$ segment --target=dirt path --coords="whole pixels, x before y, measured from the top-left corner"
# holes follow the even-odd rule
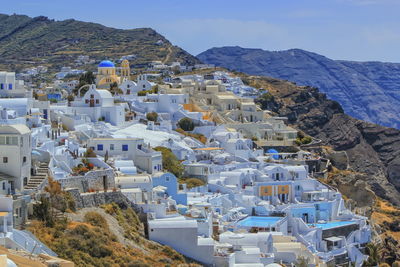
[[[168,47],[168,53],[166,57],[163,62],[163,64],[165,64],[169,61],[171,56],[173,52],[171,47],[172,46]]]
[[[67,214],[69,219],[73,221],[83,222],[84,220],[84,215],[88,212],[96,212],[100,214],[107,222],[110,230],[117,238],[118,242],[124,245],[134,247],[140,249],[145,253],[149,253],[147,251],[133,241],[126,238],[124,236],[125,231],[124,230],[119,224],[117,220],[112,216],[111,215],[106,213],[102,208],[93,207],[91,208],[84,208],[79,210],[75,213],[69,213]]]

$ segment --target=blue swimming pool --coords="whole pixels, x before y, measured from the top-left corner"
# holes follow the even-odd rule
[[[308,224],[311,226],[319,227],[323,230],[339,227],[347,226],[348,225],[357,224],[357,222],[353,221],[334,221],[330,222],[324,223]]]
[[[278,223],[277,222],[283,219],[283,217],[269,217],[253,216],[249,216],[237,222],[238,227],[239,226],[246,227],[263,227],[261,228],[274,226]]]

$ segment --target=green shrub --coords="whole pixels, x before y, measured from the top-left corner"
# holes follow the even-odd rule
[[[194,123],[191,118],[186,117],[179,120],[178,125],[179,127],[185,131],[193,131],[193,130],[195,127]]]
[[[184,170],[184,168],[182,164],[173,153],[171,150],[165,147],[160,147],[160,146],[153,149],[162,153],[162,161],[163,169],[175,175],[176,177],[181,178]]]
[[[184,183],[186,184],[188,189],[195,187],[201,186],[205,185],[205,182],[203,180],[196,178],[184,178],[179,180],[180,183]]]
[[[158,114],[155,112],[150,112],[146,114],[146,119],[150,121],[156,122],[158,118]]]
[[[108,225],[106,221],[99,213],[95,212],[87,212],[84,216],[84,221],[91,224],[91,225],[104,228],[107,227],[108,227]]]

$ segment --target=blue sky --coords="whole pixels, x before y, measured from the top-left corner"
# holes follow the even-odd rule
[[[151,1],[119,0],[115,1],[89,0],[19,0],[15,1],[1,1],[0,13],[10,14],[14,13],[32,16],[44,15],[57,20],[72,18],[79,20],[101,23],[107,26],[126,29],[141,27],[152,27],[172,42],[195,55],[209,48],[228,45],[238,45],[243,47],[260,48],[268,50],[281,50],[293,48],[299,48],[315,52],[334,59],[358,60],[365,61],[369,60],[400,62],[400,15],[400,0],[233,0],[196,0],[155,0]],[[107,6],[110,2],[115,5],[111,7]]]

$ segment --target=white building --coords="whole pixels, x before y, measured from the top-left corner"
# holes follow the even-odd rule
[[[103,90],[97,89],[95,85],[90,85],[88,90],[82,98],[76,100],[71,103],[71,107],[62,107],[60,108],[56,106],[51,108],[54,110],[60,109],[65,111],[70,114],[85,114],[90,117],[92,122],[102,121],[102,120],[110,123],[114,125],[118,125],[122,124],[125,120],[125,110],[123,105],[114,103],[114,98],[108,90]]]
[[[103,156],[107,153],[111,157],[120,157],[123,159],[129,159],[133,161],[137,167],[146,172],[150,174],[155,173],[161,171],[162,167],[162,162],[161,153],[154,150],[144,144],[144,140],[140,138],[93,138],[88,141],[88,146],[91,147],[96,154]]]
[[[26,95],[26,91],[24,85],[24,81],[15,79],[15,72],[0,72],[0,96],[3,97],[25,97]]]
[[[17,125],[0,125],[0,172],[4,179],[9,181],[12,191],[17,190],[21,191],[28,182],[30,178],[31,160],[31,131],[27,126],[19,124]]]

